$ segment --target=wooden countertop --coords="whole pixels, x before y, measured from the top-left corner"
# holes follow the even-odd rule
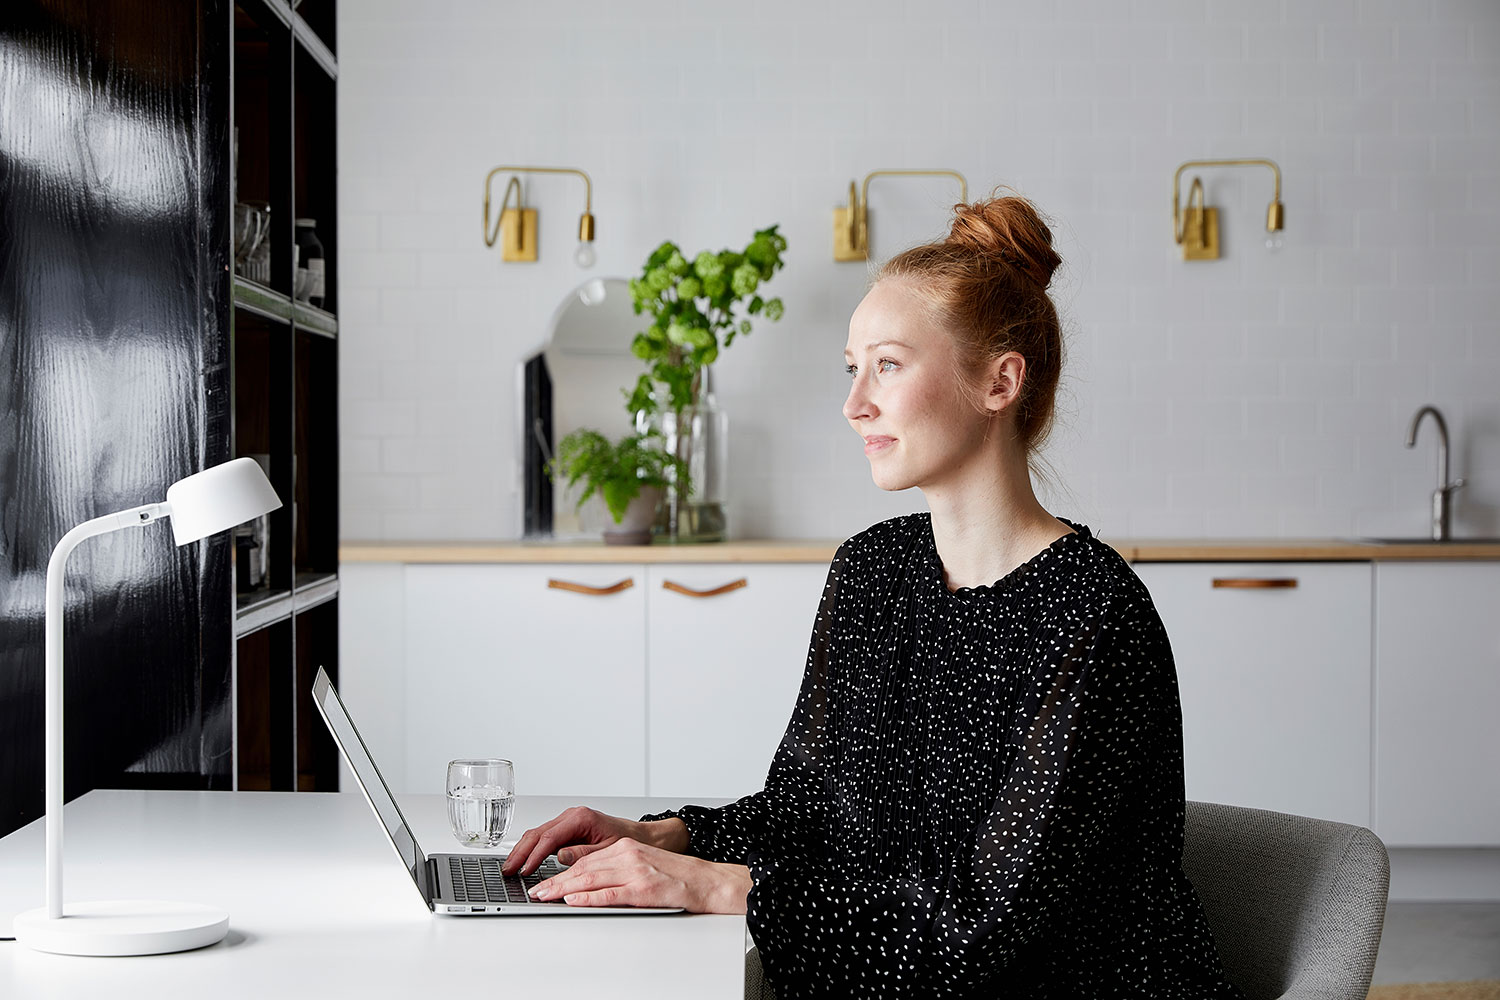
[[[642,546],[616,546],[590,541],[515,540],[511,541],[391,542],[347,541],[340,544],[340,562],[479,564],[527,563],[548,564],[618,563],[829,563],[838,545],[838,540],[785,540],[763,539],[692,545],[655,544]],[[1500,560],[1500,540],[1442,543],[1373,544],[1341,539],[1103,539],[1131,562],[1371,561],[1422,560]]]

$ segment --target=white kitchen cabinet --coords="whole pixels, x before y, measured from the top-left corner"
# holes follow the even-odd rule
[[[1375,717],[1375,832],[1391,846],[1500,846],[1500,565],[1488,562],[1379,563],[1376,568]]]
[[[647,567],[648,675],[648,794],[681,797],[736,797],[759,790],[796,700],[827,568],[819,564],[732,564],[680,565],[664,564]]]
[[[633,564],[525,565],[408,565],[406,572],[406,785],[409,791],[441,789],[447,760],[467,756],[505,756],[515,763],[517,790],[524,794],[645,795],[645,567]]]
[[[1371,821],[1371,700],[1372,565],[1362,563],[1145,563],[1134,567],[1149,589],[1171,640],[1180,687],[1183,715],[1186,792],[1189,798],[1277,810],[1368,826]]]

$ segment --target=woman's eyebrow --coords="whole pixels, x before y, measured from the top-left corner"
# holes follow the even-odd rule
[[[894,346],[912,350],[911,346],[903,342],[895,340],[883,340],[866,346],[864,349],[866,353],[887,346]],[[852,353],[847,349],[843,352],[845,357],[851,357]]]

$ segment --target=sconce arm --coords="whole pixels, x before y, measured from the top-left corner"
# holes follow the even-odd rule
[[[911,170],[883,169],[870,172],[865,177],[861,186],[860,208],[862,212],[867,209],[868,199],[868,189],[871,179],[880,176],[951,176],[959,181],[961,188],[961,202],[967,202],[967,185],[966,180],[962,174],[956,171],[943,169],[927,170]]]
[[[1273,176],[1273,204],[1280,203],[1281,177],[1278,165],[1272,160],[1261,158],[1247,159],[1215,159],[1187,161],[1180,165],[1174,174],[1173,185],[1173,216],[1175,241],[1180,245],[1184,238],[1184,228],[1181,217],[1180,198],[1180,178],[1185,170],[1196,167],[1227,166],[1231,167],[1248,166],[1265,166],[1272,170]]]
[[[499,166],[492,169],[486,176],[484,198],[484,215],[483,232],[487,246],[493,246],[498,237],[500,225],[498,217],[492,235],[489,222],[491,181],[495,175],[503,172],[524,173],[572,174],[581,177],[585,184],[585,205],[584,216],[591,216],[592,183],[588,174],[581,169],[573,168],[519,166]],[[513,177],[511,183],[516,186],[518,206],[519,204],[519,180]],[[506,199],[508,204],[510,187],[508,184]]]

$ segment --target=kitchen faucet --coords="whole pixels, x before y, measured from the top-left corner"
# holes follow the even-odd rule
[[[1446,423],[1440,411],[1431,405],[1424,405],[1416,412],[1409,428],[1405,444],[1407,448],[1414,448],[1419,427],[1425,417],[1430,415],[1436,423],[1438,438],[1438,451],[1437,486],[1432,495],[1432,539],[1445,542],[1451,538],[1451,493],[1466,483],[1463,478],[1449,482],[1449,441]]]

